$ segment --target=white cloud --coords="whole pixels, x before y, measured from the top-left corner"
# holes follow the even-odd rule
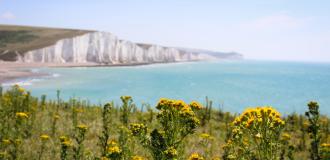
[[[305,23],[306,19],[304,18],[299,18],[291,16],[286,12],[281,12],[279,13],[263,17],[258,18],[247,23],[242,26],[247,27],[248,27],[252,29],[260,29],[264,30],[275,29],[293,29],[301,26]]]
[[[3,19],[12,20],[10,19],[15,19],[16,17],[14,14],[8,11],[6,12],[2,14],[1,13],[1,18]]]

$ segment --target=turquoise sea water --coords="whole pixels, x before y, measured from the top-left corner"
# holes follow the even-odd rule
[[[147,102],[153,105],[162,97],[178,99],[182,99],[186,101],[196,100],[204,102],[207,95],[213,101],[215,109],[219,107],[227,111],[240,112],[245,108],[249,106],[255,106],[270,105],[276,108],[284,114],[295,112],[302,113],[307,109],[306,104],[311,100],[315,100],[320,103],[322,113],[330,115],[330,64],[322,63],[273,62],[259,61],[235,61],[231,62],[199,62],[149,65],[145,66],[121,67],[93,67],[89,68],[85,67],[75,68],[51,68],[35,69],[35,71],[52,73],[53,77],[40,80],[31,80],[32,84],[24,87],[31,90],[33,94],[38,96],[45,94],[50,98],[55,98],[56,94],[56,90],[61,90],[61,97],[65,99],[72,97],[87,99],[94,103],[103,103],[112,100],[120,102],[119,96],[123,95],[131,95],[137,104]]]

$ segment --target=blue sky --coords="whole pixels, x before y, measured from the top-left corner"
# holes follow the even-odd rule
[[[73,0],[0,0],[0,24],[11,24],[41,26],[88,29],[107,31],[113,33],[121,38],[137,42],[153,43],[168,46],[175,46],[223,51],[236,51],[244,54],[246,58],[253,59],[308,61],[330,61],[330,1],[325,0],[312,1],[308,0],[186,0]]]

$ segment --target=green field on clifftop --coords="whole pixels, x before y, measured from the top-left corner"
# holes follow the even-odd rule
[[[0,60],[12,61],[16,59],[17,54],[22,54],[30,50],[33,50],[45,47],[53,44],[57,42],[58,40],[68,38],[74,37],[91,31],[84,30],[64,29],[56,28],[34,27],[27,26],[5,25],[0,25]]]

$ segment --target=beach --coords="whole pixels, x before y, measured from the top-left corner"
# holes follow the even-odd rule
[[[97,64],[93,63],[76,64],[68,63],[60,63],[62,64],[56,63],[30,63],[10,62],[2,62],[4,61],[0,62],[0,84],[17,79],[24,78],[34,77],[47,76],[47,74],[45,73],[32,72],[30,68],[50,67],[74,67],[93,66],[97,66]]]
[[[31,69],[34,68],[56,67],[110,67],[131,66],[137,66],[144,65],[157,64],[166,63],[168,62],[163,62],[143,63],[132,63],[114,64],[110,64],[90,63],[91,62],[85,63],[28,63],[16,62],[0,61],[0,84],[18,79],[24,78],[35,77],[46,76],[49,74],[45,73],[32,72]],[[169,62],[172,63],[181,63],[179,62]],[[191,61],[194,62],[196,61]]]

